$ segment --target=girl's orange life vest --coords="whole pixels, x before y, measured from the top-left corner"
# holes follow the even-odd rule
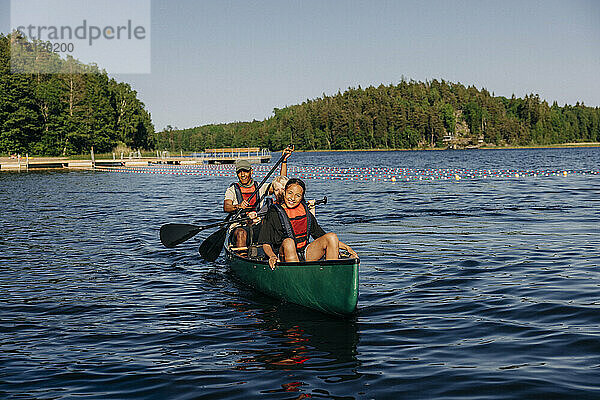
[[[308,210],[307,204],[304,201],[296,207],[292,209],[284,208],[278,204],[274,204],[278,212],[284,228],[288,236],[292,237],[295,241],[297,250],[302,250],[308,243],[312,221],[312,215]]]

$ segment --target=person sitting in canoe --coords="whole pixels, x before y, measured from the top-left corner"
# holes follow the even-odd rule
[[[266,198],[265,206],[266,204],[268,209],[273,203],[284,204],[284,198],[285,186],[290,178],[282,175],[275,178],[271,184],[270,192],[272,188],[273,199]],[[306,201],[309,207],[309,211],[316,217],[316,200],[312,199]]]
[[[309,211],[309,207],[304,200],[305,185],[302,180],[295,178],[290,178],[285,186],[283,203],[279,204],[275,203],[268,211],[263,221],[259,236],[259,243],[262,243],[264,252],[269,258],[269,265],[273,270],[282,256],[286,262],[311,261],[320,260],[324,255],[326,260],[335,260],[339,258],[339,249],[345,250],[354,257],[358,257],[357,253],[349,246],[339,240],[335,233],[327,233],[321,228],[316,219]],[[315,240],[309,243],[309,236],[312,236]]]
[[[262,186],[256,196],[252,196],[256,189],[257,184],[252,177],[252,167],[249,161],[242,159],[238,159],[235,163],[235,167],[238,181],[231,184],[226,190],[223,205],[223,211],[230,213],[242,210],[252,219],[252,233],[249,226],[241,226],[233,227],[233,236],[236,247],[246,247],[251,233],[255,239],[258,235],[260,218],[257,217],[257,212],[260,204],[259,200],[266,196],[269,186]],[[283,151],[287,154],[282,163],[280,174],[283,175],[287,174],[287,159],[292,152],[289,148]]]

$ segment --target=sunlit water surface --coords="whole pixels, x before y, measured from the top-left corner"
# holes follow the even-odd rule
[[[447,399],[600,398],[600,202],[599,149],[540,149],[528,150],[419,152],[294,153],[289,166],[301,166],[574,170],[579,172],[552,176],[395,182],[307,180],[309,198],[329,197],[329,203],[318,210],[320,224],[335,232],[361,255],[359,309],[353,318],[341,320],[262,296],[235,281],[220,258],[216,263],[205,263],[197,253],[198,244],[213,231],[206,231],[174,249],[163,248],[158,239],[158,228],[166,222],[204,223],[219,220],[223,193],[233,177],[92,172],[0,173],[0,397],[7,399],[201,399],[398,398]]]

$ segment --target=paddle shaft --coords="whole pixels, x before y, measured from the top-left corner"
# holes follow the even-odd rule
[[[252,219],[248,217],[244,217],[242,218],[232,219],[227,221],[223,221],[207,225],[197,227],[198,231],[214,227],[222,227],[235,223],[241,223],[251,221]],[[261,217],[265,215],[267,213],[257,213],[257,217]]]

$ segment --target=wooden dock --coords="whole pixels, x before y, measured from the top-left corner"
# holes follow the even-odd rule
[[[210,164],[232,164],[238,159],[244,159],[254,164],[267,163],[271,160],[271,152],[265,149],[253,148],[237,148],[233,149],[208,149],[203,152],[185,156],[181,154],[177,156],[172,156],[167,152],[157,152],[157,157],[143,157],[131,154],[125,157],[122,153],[119,158],[115,153],[112,159],[97,159],[91,154],[91,159],[81,160],[74,160],[63,157],[7,157],[0,158],[0,171],[26,172],[33,170],[56,169],[83,169],[90,170],[96,167],[132,167],[147,166],[155,164],[187,165]]]
[[[252,163],[256,164],[269,162],[271,158],[270,150],[257,148],[220,148],[218,149],[207,149],[202,153],[194,153],[191,155],[206,161],[205,164],[233,164],[238,159],[245,159]]]

